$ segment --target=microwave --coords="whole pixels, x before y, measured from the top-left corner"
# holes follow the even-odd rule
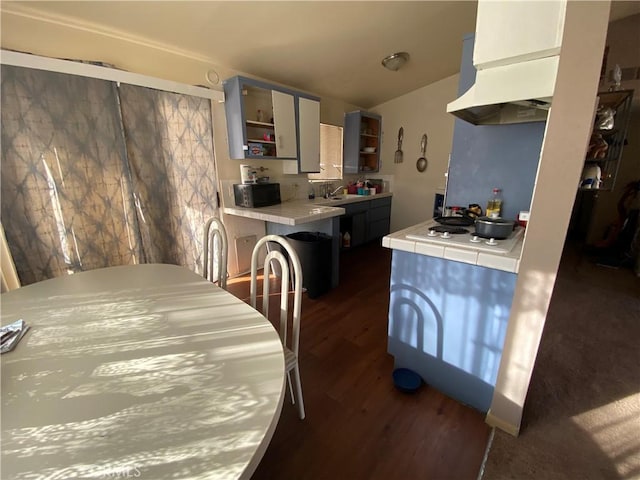
[[[280,183],[257,183],[253,184],[233,184],[234,191],[235,205],[241,207],[256,208],[273,205],[281,203],[280,190]]]

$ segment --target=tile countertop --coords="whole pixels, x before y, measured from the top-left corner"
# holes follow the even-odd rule
[[[458,248],[451,246],[436,245],[417,240],[407,239],[406,236],[424,228],[434,221],[430,220],[390,234],[382,238],[382,245],[387,248],[456,261],[513,273],[518,273],[524,235],[521,236],[511,251],[505,254],[473,251],[473,249]]]
[[[228,207],[222,208],[225,214],[232,215],[286,225],[298,225],[343,215],[345,214],[345,209],[340,207],[340,205],[370,200],[377,198],[392,196],[392,193],[383,193],[372,196],[356,195],[341,195],[333,199],[317,198],[313,200],[292,200],[276,205],[258,208]]]
[[[322,197],[318,197],[313,200],[308,200],[306,201],[315,205],[326,205],[337,206],[365,201],[372,200],[379,198],[391,197],[394,193],[388,192],[384,193],[380,193],[375,195],[355,195],[357,194],[339,195],[330,199],[326,199]]]

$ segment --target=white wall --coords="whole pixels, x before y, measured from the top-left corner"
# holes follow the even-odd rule
[[[446,104],[456,98],[459,75],[454,75],[377,106],[370,110],[383,116],[383,142],[381,150],[382,175],[394,175],[394,182],[391,221],[391,230],[396,231],[426,220],[432,218],[435,192],[444,193],[445,183],[445,174],[452,145],[454,117],[446,112]],[[424,172],[417,172],[416,162],[420,155],[421,137],[426,133],[428,137],[426,156],[429,165]],[[397,148],[398,131],[401,126],[404,130],[403,149],[403,164],[394,164],[394,153]]]

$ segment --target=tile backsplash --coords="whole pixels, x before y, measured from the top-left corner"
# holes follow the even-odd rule
[[[316,181],[310,182],[306,176],[274,176],[269,180],[273,183],[280,183],[281,201],[303,200],[308,198],[310,188],[312,185],[316,196],[321,196],[324,192],[324,184],[329,184],[329,191],[333,191],[341,185],[346,186],[350,182],[355,182],[362,178],[365,179],[378,179],[383,181],[383,192],[393,192],[393,175],[380,175],[372,174],[364,177],[360,177],[356,175],[348,175],[341,181],[337,180],[331,181]],[[229,180],[221,180],[221,195],[224,206],[234,206],[233,185],[240,182],[240,178]]]

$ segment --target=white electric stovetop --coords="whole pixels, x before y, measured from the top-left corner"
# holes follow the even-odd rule
[[[482,238],[474,235],[475,229],[473,226],[465,227],[458,227],[464,229],[467,233],[440,233],[430,230],[433,227],[440,225],[435,220],[417,228],[412,232],[406,235],[406,239],[428,243],[451,247],[457,247],[482,252],[505,254],[510,252],[516,244],[522,235],[524,231],[523,227],[517,226],[508,238],[499,240]]]

